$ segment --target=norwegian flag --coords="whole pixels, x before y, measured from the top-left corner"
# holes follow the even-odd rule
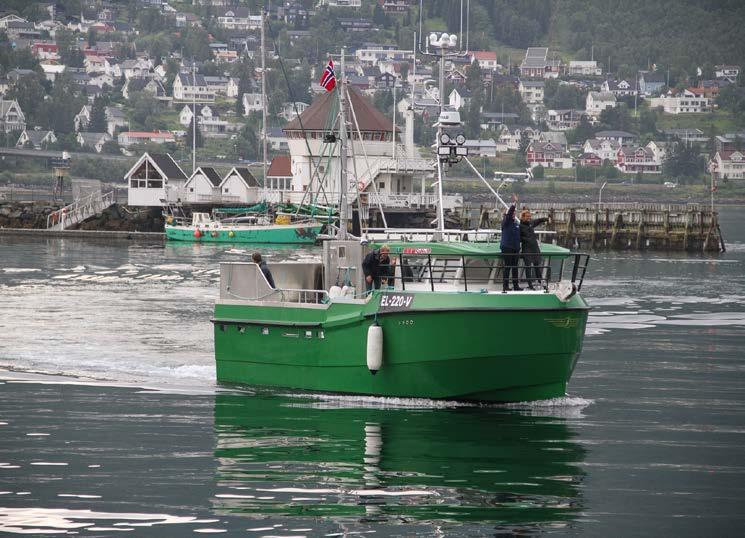
[[[320,85],[325,88],[327,92],[333,91],[336,85],[336,79],[333,64],[333,60],[329,59],[328,65],[323,72],[320,81]]]

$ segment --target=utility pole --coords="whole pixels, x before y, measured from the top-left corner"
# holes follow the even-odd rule
[[[261,11],[261,64],[262,70],[261,77],[262,99],[262,149],[263,147],[262,164],[263,176],[262,183],[266,188],[267,164],[267,132],[266,128],[267,118],[266,93],[266,76],[265,53],[265,12],[263,8]]]

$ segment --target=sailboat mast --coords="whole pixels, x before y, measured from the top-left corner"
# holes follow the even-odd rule
[[[262,159],[263,181],[265,188],[267,185],[266,177],[267,173],[267,132],[266,128],[267,118],[266,93],[266,77],[265,54],[265,12],[262,7],[261,14],[261,78],[262,112],[262,142],[263,154]]]
[[[445,106],[444,100],[445,84],[445,78],[444,74],[445,68],[445,52],[444,47],[439,49],[440,53],[439,82],[439,112],[437,134],[436,132],[435,148],[439,147],[443,129],[441,120]],[[437,155],[437,168],[438,178],[437,182],[438,192],[438,230],[443,233],[445,229],[443,201],[443,186],[444,174],[439,155]]]
[[[340,199],[339,228],[338,239],[343,240],[347,239],[347,225],[349,218],[348,214],[347,191],[347,144],[346,121],[344,103],[344,94],[346,91],[346,85],[344,65],[345,61],[345,49],[343,46],[341,50],[340,67],[340,83],[338,89],[340,113],[339,122],[340,158]]]

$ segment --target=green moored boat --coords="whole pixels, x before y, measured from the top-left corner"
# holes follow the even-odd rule
[[[223,382],[391,397],[410,397],[505,402],[544,399],[563,396],[582,347],[589,307],[578,293],[588,258],[551,245],[543,245],[544,275],[540,289],[502,293],[502,257],[494,243],[390,243],[391,255],[398,260],[390,287],[366,293],[360,264],[368,247],[357,241],[326,241],[321,263],[275,263],[271,268],[278,289],[271,289],[255,263],[221,263],[221,289],[214,316],[217,380]]]
[[[263,244],[313,244],[324,225],[313,219],[305,219],[295,222],[291,221],[288,215],[286,223],[272,222],[265,217],[257,216],[250,216],[227,220],[216,220],[211,218],[205,213],[194,213],[190,224],[175,220],[165,223],[165,233],[168,240],[198,242],[252,243]]]

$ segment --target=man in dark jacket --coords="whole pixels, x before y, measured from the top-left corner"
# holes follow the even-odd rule
[[[532,281],[534,275],[539,283],[539,287],[542,279],[542,259],[540,255],[540,248],[535,231],[535,227],[540,226],[549,220],[545,218],[531,219],[531,212],[526,209],[520,212],[520,237],[522,253],[522,258],[524,262],[528,288],[533,289]]]
[[[395,260],[391,261],[389,254],[389,249],[388,245],[382,245],[380,249],[374,250],[367,254],[363,260],[362,265],[363,272],[365,276],[366,288],[369,292],[372,289],[380,289],[382,278],[388,279],[392,278]]]
[[[520,249],[520,233],[519,224],[515,216],[515,205],[517,202],[517,196],[513,195],[513,203],[509,208],[502,221],[501,230],[500,250],[504,255],[503,292],[509,291],[509,273],[512,272],[513,289],[520,292],[518,270],[518,261]]]
[[[276,288],[276,286],[272,275],[266,263],[262,259],[261,255],[258,253],[253,253],[252,258],[253,262],[257,264],[265,277],[271,288]]]

